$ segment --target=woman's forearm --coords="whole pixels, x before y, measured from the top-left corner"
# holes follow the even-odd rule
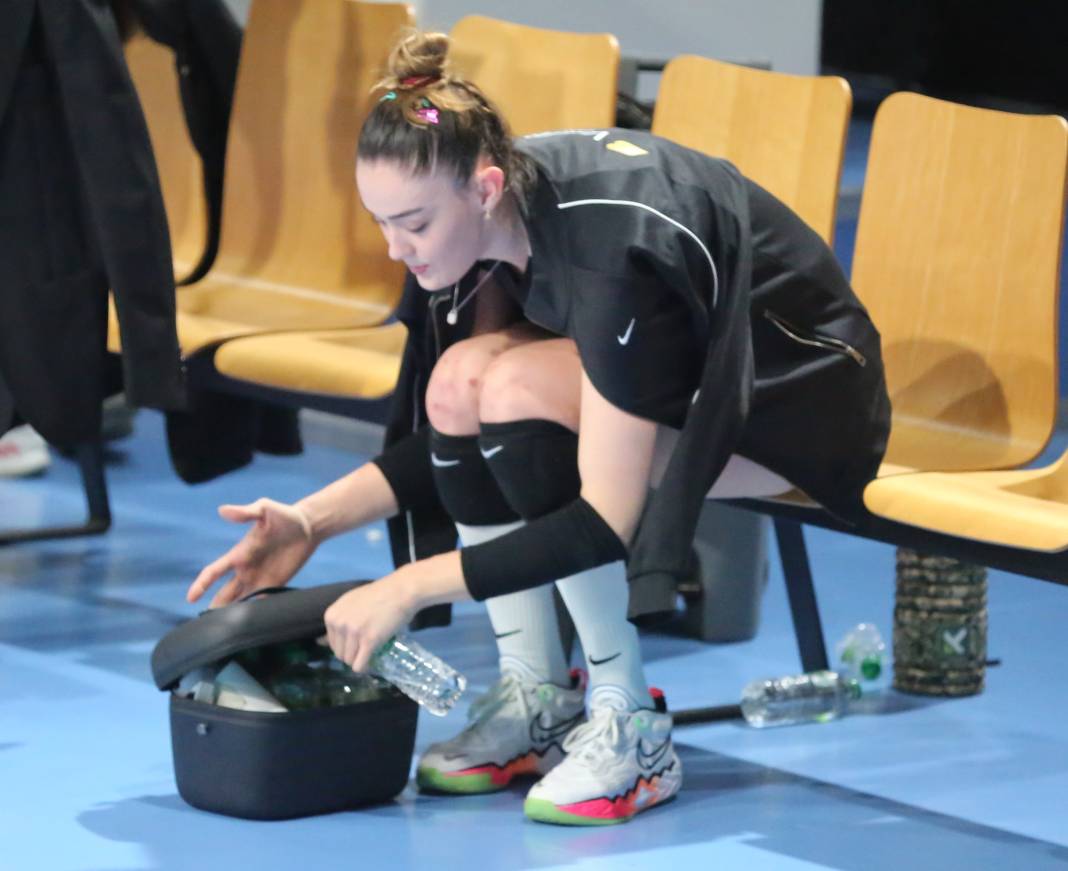
[[[347,475],[297,502],[296,506],[303,514],[308,522],[312,539],[318,542],[375,521],[394,516],[399,510],[397,501],[389,484],[382,472],[374,463],[368,462]]]
[[[471,596],[465,583],[459,551],[451,551],[401,566],[387,580],[395,584],[409,614],[413,614],[423,608],[434,605],[469,600]]]

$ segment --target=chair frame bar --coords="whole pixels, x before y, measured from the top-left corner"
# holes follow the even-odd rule
[[[76,444],[74,449],[80,472],[87,505],[88,516],[85,523],[77,525],[62,525],[0,531],[0,546],[49,539],[57,539],[102,534],[111,527],[111,514],[105,474],[102,442],[98,440]]]

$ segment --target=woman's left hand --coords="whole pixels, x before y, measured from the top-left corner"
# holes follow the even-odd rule
[[[343,595],[327,609],[324,616],[329,644],[336,657],[358,672],[366,670],[373,654],[410,620],[416,609],[409,602],[402,585],[395,574],[382,579],[356,588]]]

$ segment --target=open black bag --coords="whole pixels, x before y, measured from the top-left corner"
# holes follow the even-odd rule
[[[344,810],[394,798],[407,784],[414,746],[418,706],[398,691],[382,698],[345,706],[276,713],[233,709],[171,694],[170,715],[173,757],[179,795],[192,806],[221,814],[252,819],[283,819]],[[203,666],[221,663],[240,652],[270,644],[319,638],[325,631],[323,613],[338,597],[365,581],[351,581],[304,589],[278,589],[279,595],[264,596],[208,611],[174,629],[161,639],[152,654],[152,673],[159,690],[173,690],[185,674]]]

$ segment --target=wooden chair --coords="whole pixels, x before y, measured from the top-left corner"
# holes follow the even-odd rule
[[[190,138],[180,98],[173,53],[145,36],[137,34],[125,46],[126,61],[143,109],[156,161],[170,233],[175,276],[179,283],[200,268],[207,242],[208,218],[201,161]]]
[[[619,46],[610,34],[580,34],[532,28],[473,15],[458,22],[453,31],[452,58],[460,73],[477,82],[503,111],[514,131],[523,133],[557,128],[606,126],[614,115]],[[383,329],[306,332],[284,338],[272,335],[239,339],[223,343],[214,356],[215,371],[226,378],[227,389],[251,388],[253,395],[280,398],[301,406],[343,411],[349,402],[355,412],[367,415],[366,400],[384,400],[396,382],[404,340],[403,326],[395,324]]]
[[[388,259],[382,234],[359,203],[353,179],[353,155],[360,125],[371,105],[369,92],[398,33],[413,22],[411,7],[402,3],[361,3],[348,0],[255,0],[245,33],[228,140],[220,247],[213,269],[201,280],[178,294],[178,335],[184,355],[189,356],[237,336],[285,330],[354,327],[385,322],[399,299],[403,269]]]
[[[894,418],[885,472],[908,470],[954,471],[1011,468],[1031,461],[1045,447],[1055,422],[1057,361],[1056,334],[1058,281],[1065,184],[1065,120],[1054,116],[1027,116],[974,108],[908,93],[888,97],[876,116],[857,232],[852,281],[880,331]]]
[[[968,107],[902,92],[887,99],[876,115],[858,229],[852,281],[881,332],[894,418],[886,462],[863,496],[871,515],[849,527],[822,511],[774,501],[738,500],[739,505],[773,516],[791,530],[788,547],[781,548],[804,670],[826,668],[827,660],[800,524],[806,523],[1035,577],[1068,583],[1068,564],[1058,553],[1068,545],[1066,460],[1042,470],[988,471],[1022,465],[1035,457],[1048,441],[1055,415],[1057,294],[1068,160],[1068,123],[1056,116],[1023,116]]]
[[[1068,124],[1059,116],[1023,116],[959,106],[903,93],[888,100],[879,113],[886,121],[872,136],[880,158],[868,171],[853,276],[882,331],[895,419],[887,461],[926,472],[876,479],[865,491],[865,504],[879,517],[951,536],[1052,553],[1068,549],[1068,454],[1047,468],[1015,471],[984,471],[1014,468],[1032,460],[1046,444],[1056,416],[1058,290],[1068,158]],[[894,288],[905,287],[911,306],[894,300]]]
[[[668,62],[661,78],[651,131],[700,151],[732,161],[738,169],[787,204],[830,244],[833,236],[842,163],[852,99],[847,81],[835,76],[804,76],[759,70],[697,56],[681,56]]]

